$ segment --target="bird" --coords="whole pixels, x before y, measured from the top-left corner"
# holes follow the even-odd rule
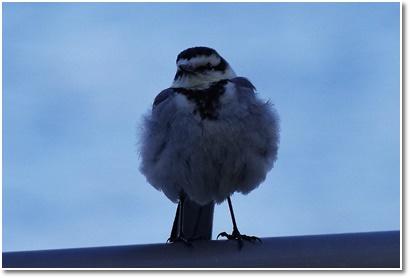
[[[259,186],[264,180],[276,161],[279,147],[279,115],[271,101],[265,101],[259,98],[255,87],[249,79],[237,75],[227,61],[213,48],[202,46],[186,48],[177,55],[176,64],[177,68],[175,76],[170,87],[160,92],[155,98],[151,109],[143,118],[140,154],[141,158],[140,171],[154,188],[163,192],[169,200],[178,204],[172,230],[168,242],[184,242],[188,244],[196,238],[190,238],[184,230],[188,229],[184,222],[184,213],[196,212],[196,227],[201,220],[202,209],[206,210],[205,217],[212,216],[214,204],[219,204],[227,200],[233,226],[232,233],[220,232],[216,238],[224,237],[230,240],[237,240],[242,247],[242,241],[261,241],[259,237],[240,234],[235,218],[231,198],[235,192],[247,194]]]

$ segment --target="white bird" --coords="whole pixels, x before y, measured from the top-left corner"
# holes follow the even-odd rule
[[[221,233],[217,235],[238,240],[254,240],[259,238],[242,234],[238,230],[233,212],[230,196],[235,192],[246,194],[260,185],[265,179],[277,158],[279,139],[279,122],[277,113],[272,104],[259,99],[255,93],[255,88],[249,80],[243,77],[237,77],[230,65],[213,49],[206,47],[193,47],[182,51],[177,57],[177,71],[171,87],[162,91],[155,99],[152,110],[145,116],[141,140],[141,171],[152,186],[161,191],[172,201],[179,204],[170,241],[190,241],[184,234],[182,215],[185,206],[188,201],[200,207],[222,202],[227,199],[233,224],[233,234]]]

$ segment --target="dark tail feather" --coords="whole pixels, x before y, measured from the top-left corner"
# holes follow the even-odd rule
[[[214,203],[212,202],[204,206],[201,206],[194,202],[186,198],[184,202],[183,213],[183,229],[185,237],[189,239],[201,239],[210,240],[212,237],[212,227],[213,221]],[[171,234],[171,238],[176,238],[178,234],[179,214],[180,204],[178,206],[173,224]]]

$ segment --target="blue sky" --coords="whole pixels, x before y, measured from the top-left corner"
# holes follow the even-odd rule
[[[400,224],[400,3],[287,4],[283,3],[247,4],[139,4],[75,4],[3,3],[3,250],[7,251],[166,242],[177,206],[148,184],[138,170],[137,135],[142,115],[148,111],[156,94],[170,85],[175,72],[175,56],[186,48],[199,45],[213,47],[228,60],[237,74],[248,77],[255,85],[261,98],[274,102],[281,118],[281,141],[277,163],[261,186],[246,196],[235,194],[232,200],[241,232],[262,237],[388,230],[398,230]],[[232,230],[227,203],[216,206],[213,235]]]

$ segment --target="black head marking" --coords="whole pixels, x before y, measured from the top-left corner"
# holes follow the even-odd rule
[[[179,59],[184,59],[189,60],[194,57],[199,56],[209,56],[213,54],[217,56],[220,56],[214,49],[206,47],[193,47],[185,50],[180,53],[179,54],[177,57],[177,61],[181,60]]]
[[[212,71],[225,72],[229,65],[226,60],[217,53],[214,49],[206,47],[193,47],[185,50],[180,53],[177,57],[177,65],[180,60],[185,60],[189,61],[191,59],[195,57],[204,56],[211,56],[213,55],[219,57],[220,61],[217,65],[214,65],[209,62],[205,64],[201,65],[197,65],[196,67],[190,68],[190,70],[185,69],[181,66],[179,66],[176,74],[174,80],[178,79],[185,75],[193,75],[205,73],[208,71]]]

